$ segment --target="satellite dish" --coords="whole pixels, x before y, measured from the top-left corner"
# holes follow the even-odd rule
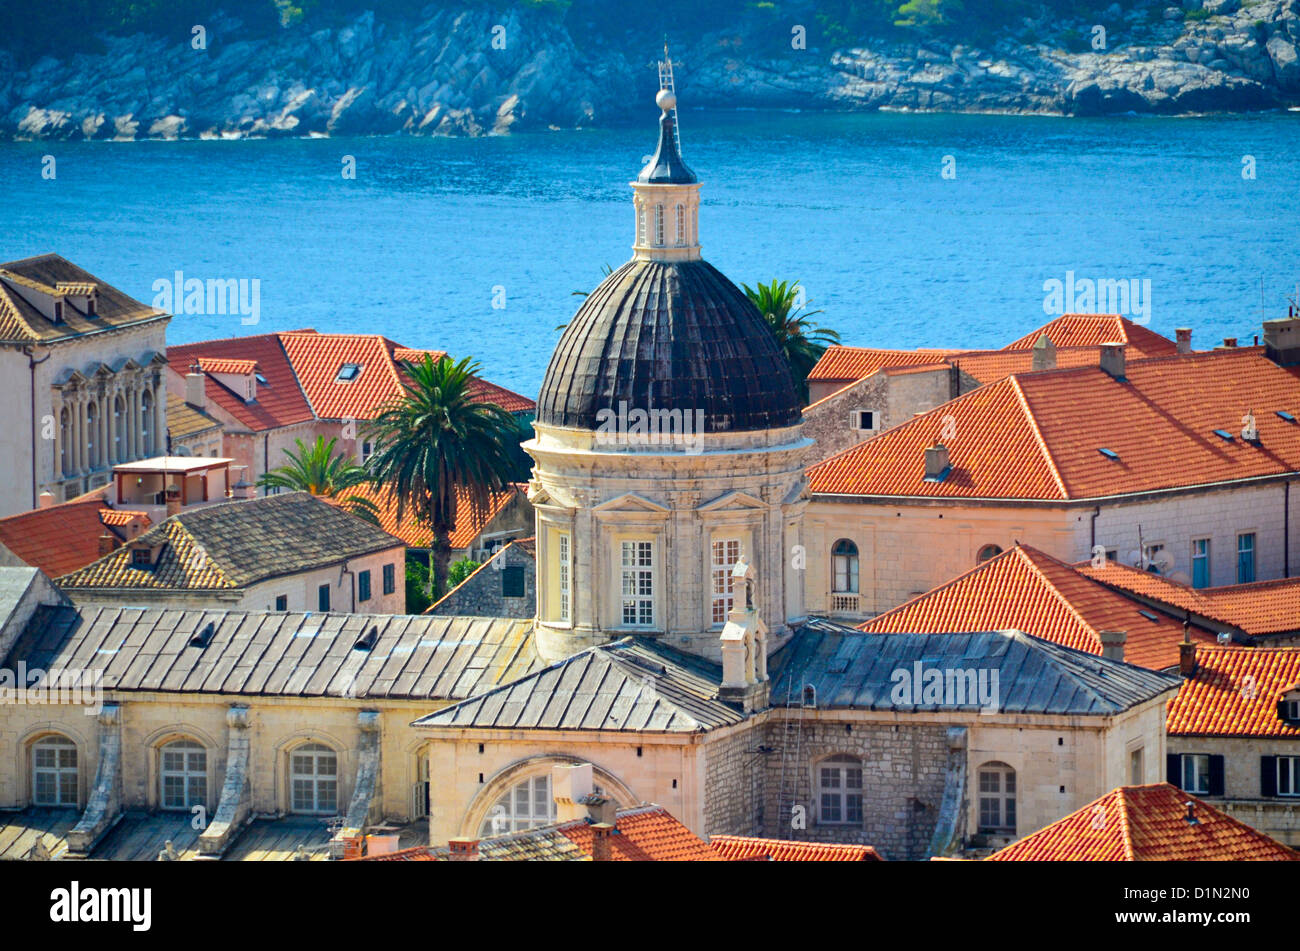
[[[1172,555],[1167,550],[1162,550],[1152,555],[1148,560],[1148,566],[1157,569],[1162,575],[1170,572],[1174,564]]]
[[[1170,580],[1184,585],[1191,586],[1192,582],[1191,578],[1186,572],[1180,571],[1176,571],[1166,575]]]

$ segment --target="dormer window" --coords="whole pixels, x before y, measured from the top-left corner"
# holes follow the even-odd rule
[[[1300,685],[1283,693],[1278,702],[1278,714],[1280,719],[1292,725],[1300,725]]]
[[[131,563],[133,567],[142,568],[148,568],[152,566],[151,551],[147,548],[139,547],[132,549],[131,555]]]
[[[336,382],[343,383],[348,383],[353,382],[359,377],[362,367],[361,365],[353,363],[344,363],[341,366],[336,377]]]

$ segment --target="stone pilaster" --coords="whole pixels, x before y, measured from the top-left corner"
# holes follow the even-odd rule
[[[121,706],[116,703],[105,703],[98,717],[98,767],[86,808],[76,826],[67,833],[68,858],[84,858],[120,817],[122,793],[121,754]]]
[[[212,819],[199,837],[199,851],[201,856],[214,858],[222,855],[230,843],[233,835],[246,821],[250,812],[249,778],[248,773],[250,748],[249,731],[249,708],[245,706],[231,706],[227,712],[228,743],[225,776],[217,809]]]

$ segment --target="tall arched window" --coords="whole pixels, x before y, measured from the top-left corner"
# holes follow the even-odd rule
[[[984,833],[1014,836],[1016,829],[1016,775],[1013,768],[1002,762],[990,762],[981,766],[978,771],[979,793],[979,832]]]
[[[1003,549],[999,546],[995,544],[987,544],[980,548],[977,554],[977,564],[981,564],[986,561],[1002,553]]]
[[[637,245],[644,245],[647,240],[647,208],[643,202],[638,202],[636,206],[637,236]]]
[[[855,543],[847,539],[837,540],[832,549],[833,593],[858,593],[859,589],[858,581],[859,569],[858,549]]]
[[[163,809],[190,810],[195,805],[207,805],[207,773],[206,750],[201,744],[189,739],[181,739],[165,744],[160,751],[160,804]]]
[[[291,809],[294,813],[331,815],[338,810],[338,765],[336,752],[325,745],[312,743],[297,747],[290,755],[290,779]]]
[[[153,398],[150,391],[146,390],[141,393],[140,400],[140,428],[141,446],[143,454],[147,456],[152,455],[154,450],[153,445],[152,425],[153,409]]]
[[[825,824],[858,824],[862,822],[862,800],[863,780],[861,760],[846,754],[838,754],[820,761],[817,765],[816,783],[818,799],[818,822]]]
[[[76,744],[62,735],[52,735],[43,738],[34,743],[31,750],[32,776],[32,804],[43,806],[76,806],[78,802],[78,758]]]
[[[113,443],[112,447],[113,459],[115,463],[125,461],[123,450],[123,441],[126,412],[124,399],[119,395],[114,399],[113,410]]]
[[[665,244],[665,214],[664,205],[659,204],[655,206],[655,245],[662,248]]]
[[[551,778],[549,772],[521,781],[506,792],[488,812],[480,828],[480,836],[499,835],[546,825],[556,821],[555,803],[551,791]]]
[[[680,247],[685,244],[685,223],[684,206],[679,203],[675,207],[676,219],[676,245]]]
[[[69,475],[71,471],[69,464],[69,425],[70,419],[68,410],[65,408],[60,411],[60,466],[61,474],[65,476]]]
[[[99,444],[98,433],[99,413],[97,403],[87,403],[86,410],[86,439],[88,464],[93,468],[99,465]]]

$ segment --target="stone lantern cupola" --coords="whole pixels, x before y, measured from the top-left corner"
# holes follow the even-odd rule
[[[656,103],[661,110],[659,143],[654,154],[632,184],[636,217],[636,232],[634,246],[634,260],[676,261],[701,260],[698,236],[699,181],[680,155],[672,112],[676,105],[675,93],[663,88],[657,95]]]

